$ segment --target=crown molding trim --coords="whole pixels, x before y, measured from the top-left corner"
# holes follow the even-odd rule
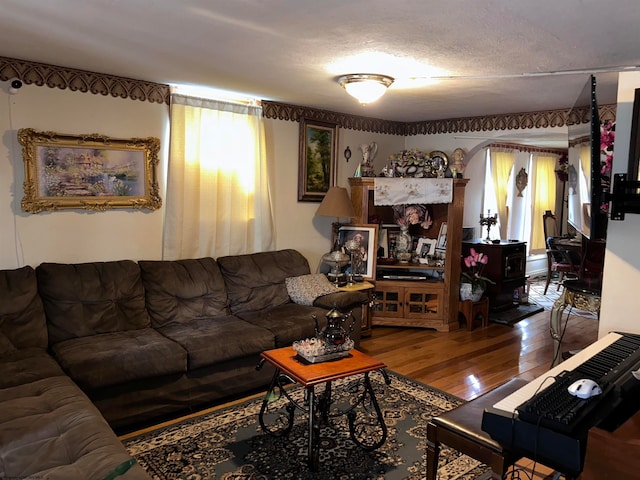
[[[6,81],[12,78],[18,78],[26,84],[34,84],[38,86],[47,86],[51,88],[68,89],[85,93],[90,93],[121,98],[126,98],[154,103],[169,103],[169,86],[167,85],[76,69],[4,57],[0,57],[0,80]]]
[[[262,101],[263,115],[266,118],[299,122],[303,118],[326,122],[335,124],[342,128],[378,133],[397,135],[405,135],[406,123],[361,116],[356,116],[348,114],[318,109],[310,107],[300,106],[264,100]]]
[[[377,133],[404,136],[445,134],[499,130],[529,129],[566,126],[568,109],[437,120],[414,122],[399,122],[335,112],[313,108],[262,100],[263,116],[267,118],[299,122],[302,117],[336,124],[342,128]],[[168,85],[76,69],[4,57],[0,56],[0,80],[5,81],[18,77],[23,83],[82,92],[157,103],[169,104],[170,89]],[[600,117],[603,122],[616,120],[616,104],[599,106]]]

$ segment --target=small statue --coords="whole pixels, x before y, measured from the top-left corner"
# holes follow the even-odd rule
[[[465,167],[464,159],[465,153],[462,148],[456,148],[453,153],[453,163],[450,168],[457,173],[463,174]]]
[[[377,142],[372,142],[369,144],[363,144],[359,146],[363,156],[363,160],[360,166],[360,175],[363,177],[374,177],[375,175],[373,164],[373,160],[374,160],[378,150]]]

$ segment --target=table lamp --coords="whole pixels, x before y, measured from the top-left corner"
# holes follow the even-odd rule
[[[338,244],[338,235],[341,224],[339,219],[347,217],[350,220],[356,216],[346,188],[334,186],[329,188],[317,210],[315,215],[324,216],[336,217],[336,221],[332,225],[333,228],[332,235],[334,242],[330,253],[323,256],[323,261],[332,267],[330,278],[337,284],[343,282],[342,278],[344,275],[339,269],[349,261],[349,256],[340,251]],[[343,257],[336,253],[342,253]]]
[[[336,217],[336,220],[333,224],[333,238],[335,241],[332,251],[337,250],[337,243],[338,233],[341,225],[340,218],[349,218],[349,222],[356,216],[346,188],[334,186],[329,188],[324,198],[316,211],[315,215],[324,216]]]

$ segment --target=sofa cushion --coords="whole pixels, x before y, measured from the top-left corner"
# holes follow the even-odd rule
[[[227,294],[224,280],[214,259],[208,258],[170,261],[139,261],[146,298],[146,305],[154,328],[176,323],[190,322],[195,319],[229,315]]]
[[[292,345],[291,344],[295,341],[316,336],[314,314],[318,319],[320,330],[326,326],[326,318],[327,310],[320,308],[304,306],[293,303],[289,303],[269,309],[255,312],[247,312],[240,314],[241,318],[254,325],[270,330],[273,334],[275,338],[276,348]]]
[[[310,274],[308,262],[300,253],[292,249],[278,251],[221,257],[217,260],[224,278],[230,303],[231,313],[251,312],[284,304],[291,302],[285,284],[285,278]]]
[[[145,297],[139,267],[135,262],[128,260],[121,261],[67,264],[43,263],[36,268],[39,290],[42,297],[46,314],[50,344],[74,338],[104,333],[140,329],[150,326],[150,320],[145,307]]]
[[[324,274],[308,274],[299,276],[286,278],[285,283],[288,294],[293,302],[301,305],[312,306],[314,301],[319,297],[330,293],[334,293],[338,291],[337,287],[330,282]]]
[[[164,335],[180,344],[188,352],[188,366],[190,371],[199,368],[256,354],[256,362],[260,353],[275,347],[274,335],[271,331],[251,324],[233,316],[227,316],[210,319],[196,319],[188,324],[179,325],[175,323],[157,330]]]
[[[126,450],[98,411],[78,387],[67,376],[57,376],[30,383],[0,390],[0,478],[12,479],[25,478],[58,480],[79,479],[102,479],[117,466],[131,459]],[[150,479],[139,465],[134,465],[121,479]]]
[[[52,346],[54,356],[73,380],[83,389],[96,389],[135,380],[150,378],[164,375],[184,373],[187,369],[187,353],[181,346],[165,337],[152,328],[101,334],[62,341]]]
[[[36,347],[43,349],[47,349],[47,332],[44,312],[38,289],[35,271],[29,265],[15,270],[0,270],[0,357],[15,353],[15,351],[23,348]]]
[[[45,351],[39,348],[30,348],[17,351],[10,355],[4,356],[0,360],[0,388],[5,388],[17,385],[33,382],[48,377],[65,375],[59,364]]]

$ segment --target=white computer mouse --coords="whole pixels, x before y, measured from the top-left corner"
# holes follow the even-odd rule
[[[602,389],[594,380],[590,379],[580,379],[572,383],[568,388],[568,392],[572,395],[578,397],[582,399],[588,399],[595,396],[602,394]]]

